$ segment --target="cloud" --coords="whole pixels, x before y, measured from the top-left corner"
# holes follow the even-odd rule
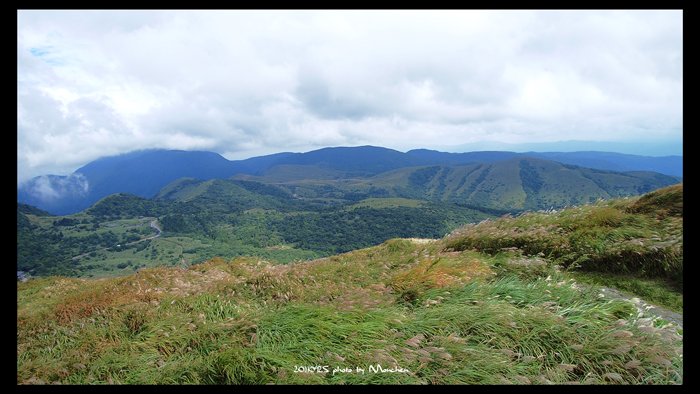
[[[49,202],[69,197],[76,197],[85,196],[89,190],[89,184],[86,178],[80,172],[63,177],[59,176],[39,176],[34,178],[25,185],[25,191],[31,196],[45,202]]]
[[[330,145],[379,145],[401,150],[446,147],[478,142],[528,143],[564,140],[619,141],[682,140],[682,11],[438,11],[18,11],[18,181],[43,173],[67,173],[97,157],[148,148],[207,149],[235,159],[280,151],[303,151]]]

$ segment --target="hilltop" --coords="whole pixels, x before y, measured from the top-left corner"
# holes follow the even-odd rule
[[[283,265],[260,258],[213,259],[187,268],[148,268],[120,278],[88,279],[45,277],[18,283],[18,384],[70,383],[163,384],[257,384],[276,383],[525,384],[577,383],[608,384],[675,384],[683,382],[682,327],[649,314],[643,303],[608,298],[600,290],[600,278],[611,278],[628,285],[629,297],[640,297],[682,312],[683,233],[682,226],[682,184],[637,197],[612,200],[551,212],[533,212],[469,224],[440,239],[393,239],[376,246],[309,261]],[[329,371],[312,371],[298,367],[327,366]]]

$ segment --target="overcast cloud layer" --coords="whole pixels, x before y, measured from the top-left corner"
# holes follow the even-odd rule
[[[65,174],[98,157],[147,148],[212,150],[232,160],[281,151],[304,151],[327,146],[379,145],[404,151],[418,147],[439,149],[486,141],[506,142],[515,144],[569,140],[610,141],[682,141],[682,11],[562,11],[457,11],[437,12],[415,11],[298,11],[66,12],[18,11],[18,177],[20,181],[43,173]]]

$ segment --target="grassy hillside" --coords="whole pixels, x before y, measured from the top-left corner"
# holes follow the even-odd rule
[[[281,265],[255,258],[217,259],[187,268],[152,268],[125,277],[108,279],[40,278],[18,284],[18,384],[76,383],[81,384],[264,384],[268,383],[309,384],[387,383],[410,384],[543,384],[560,383],[625,384],[675,384],[683,382],[682,329],[655,317],[628,301],[601,298],[596,287],[578,283],[564,267],[602,273],[624,269],[630,274],[677,279],[682,269],[682,204],[682,185],[640,198],[619,200],[547,214],[531,214],[495,220],[463,228],[442,240],[394,239],[374,247],[312,261]],[[663,261],[655,264],[646,258],[661,250]]]
[[[405,168],[381,174],[362,182],[366,188],[373,187],[389,190],[390,194],[404,197],[454,202],[487,208],[515,211],[529,209],[545,209],[590,203],[602,198],[606,199],[645,193],[660,187],[667,186],[678,182],[678,178],[653,173],[641,172],[623,173],[589,169],[545,160],[530,158],[517,158],[491,163],[455,166],[437,166],[413,168]]]
[[[476,249],[493,254],[506,249],[518,251],[528,256],[540,255],[567,268],[575,268],[586,271],[601,271],[615,273],[636,273],[647,276],[665,278],[682,284],[683,272],[682,193],[682,185],[676,185],[653,192],[638,199],[613,200],[565,210],[553,214],[541,213],[527,213],[517,217],[484,222],[464,227],[446,238],[446,247],[456,250]]]

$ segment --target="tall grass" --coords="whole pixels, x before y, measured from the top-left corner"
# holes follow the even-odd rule
[[[540,213],[527,213],[518,217],[484,222],[459,229],[445,239],[446,249],[459,251],[473,249],[493,254],[506,249],[517,248],[527,255],[541,255],[564,267],[586,271],[605,272],[620,274],[636,274],[647,277],[661,277],[682,283],[683,269],[682,215],[682,184],[663,189],[637,199],[606,201],[594,205],[572,208],[554,214]],[[663,208],[664,203],[672,204],[668,209]],[[659,208],[653,211],[650,207]]]
[[[551,270],[548,277],[531,278],[501,270],[499,275],[445,283],[427,281],[411,306],[400,301],[402,290],[387,287],[382,281],[395,281],[396,275],[383,275],[382,269],[361,278],[348,273],[345,292],[338,292],[340,298],[330,302],[317,291],[303,292],[303,285],[293,279],[297,273],[287,268],[274,283],[288,284],[295,300],[275,300],[254,292],[229,293],[232,288],[244,288],[243,283],[260,283],[244,277],[237,287],[222,276],[199,293],[184,296],[174,291],[155,302],[135,301],[125,305],[120,297],[85,316],[82,309],[70,319],[53,319],[33,323],[31,331],[24,320],[18,322],[18,383],[213,384],[265,384],[270,383],[363,384],[368,383],[411,384],[592,383],[681,383],[682,359],[677,352],[681,340],[666,340],[651,332],[642,331],[635,323],[636,310],[627,302],[601,300],[595,293],[578,289],[562,274]],[[329,289],[334,272],[359,257],[351,255],[337,261],[325,260],[302,267]],[[468,268],[475,259],[486,266],[498,259],[468,252],[461,261],[454,255],[434,256],[438,264],[446,258],[455,267]],[[381,303],[360,303],[343,297],[361,290],[368,281],[385,300]],[[20,313],[32,315],[25,307],[38,294],[29,282],[18,287]],[[295,366],[328,366],[330,373],[295,373]],[[378,364],[386,368],[405,368],[407,373],[368,373],[369,366]],[[386,245],[357,253],[385,257],[390,254]],[[65,302],[79,302],[81,289],[69,289],[64,295]],[[364,368],[366,373],[331,373],[335,367]],[[399,272],[410,272],[423,263],[399,267]],[[222,263],[234,271],[240,262]],[[181,281],[193,273],[180,269]],[[419,255],[430,254],[429,250],[415,250]],[[262,272],[275,267],[263,265]]]

